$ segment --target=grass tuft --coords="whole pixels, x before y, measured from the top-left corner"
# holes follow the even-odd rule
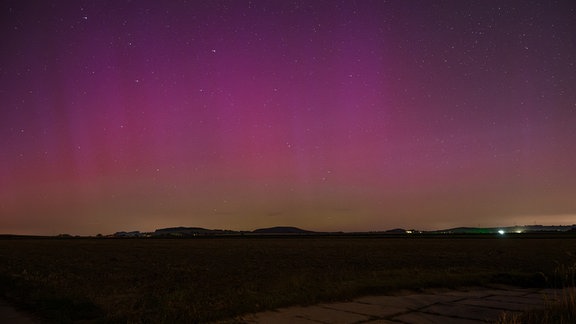
[[[558,295],[550,296],[546,296],[545,308],[542,310],[529,311],[522,314],[516,314],[504,313],[498,321],[499,324],[535,323],[550,324],[563,324],[576,323],[576,262],[569,266],[563,265],[559,265],[554,272],[554,286],[559,287],[563,287],[562,292]]]

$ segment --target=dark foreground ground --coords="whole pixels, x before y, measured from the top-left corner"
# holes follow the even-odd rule
[[[572,235],[557,236],[533,236],[497,237],[493,236],[451,237],[404,237],[400,238],[358,237],[217,238],[183,239],[0,239],[0,296],[31,310],[51,322],[68,322],[86,320],[97,322],[201,322],[290,305],[307,305],[325,301],[347,300],[361,295],[387,293],[406,288],[410,289],[503,283],[524,286],[548,286],[561,285],[567,269],[573,268],[576,261],[576,237]]]

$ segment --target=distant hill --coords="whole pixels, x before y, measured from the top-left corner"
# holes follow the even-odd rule
[[[278,227],[263,228],[252,231],[252,233],[261,234],[306,234],[317,233],[315,232],[301,229],[296,227],[284,226],[276,226]]]
[[[555,226],[539,225],[526,225],[522,226],[493,227],[487,228],[465,227],[460,227],[441,230],[427,232],[430,233],[438,233],[461,234],[479,234],[502,233],[500,234],[509,233],[532,233],[555,232],[565,232],[574,230],[575,226],[574,225],[570,226],[562,225]]]
[[[127,232],[117,232],[107,237],[127,238],[138,237],[181,237],[212,236],[249,235],[296,235],[301,234],[316,235],[325,235],[329,234],[334,235],[395,235],[414,234],[425,235],[448,234],[493,234],[536,233],[549,233],[576,232],[576,225],[567,226],[565,225],[554,226],[538,225],[526,225],[524,226],[490,227],[483,228],[479,227],[458,227],[440,230],[426,231],[412,230],[408,230],[401,228],[396,228],[384,231],[368,232],[358,232],[348,233],[340,232],[334,233],[310,231],[291,226],[278,226],[266,228],[262,228],[251,231],[239,231],[220,229],[209,229],[198,227],[182,227],[184,226],[156,229],[153,233],[135,231]]]
[[[406,234],[407,231],[405,229],[399,228],[394,228],[396,229],[387,230],[383,233],[386,234]]]
[[[112,237],[121,238],[125,238],[142,237],[146,237],[147,234],[143,233],[142,233],[139,231],[132,231],[128,232],[124,231],[120,231],[113,234]]]
[[[431,231],[431,233],[442,233],[461,234],[477,234],[492,233],[496,233],[498,229],[490,228],[484,228],[464,227],[458,227],[454,228],[446,229],[441,230]]]
[[[235,234],[239,232],[229,230],[213,229],[208,229],[197,227],[172,227],[168,228],[159,229],[155,230],[152,234],[152,236],[157,237],[168,236],[179,237],[183,237],[203,235],[212,235]]]

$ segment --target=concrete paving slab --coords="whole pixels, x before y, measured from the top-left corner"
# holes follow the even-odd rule
[[[498,302],[524,304],[533,306],[538,305],[543,305],[545,299],[541,296],[535,296],[531,297],[523,296],[502,296],[498,295],[500,296],[490,296],[485,298],[485,300]]]
[[[296,313],[288,314],[283,312],[273,311],[264,312],[252,315],[246,316],[229,321],[222,321],[216,322],[221,324],[228,323],[264,323],[285,324],[289,324],[293,323],[298,324],[307,324],[318,323],[318,322],[303,318],[299,317]]]
[[[333,303],[320,306],[328,308],[354,313],[366,315],[374,317],[380,317],[382,318],[406,312],[405,308],[394,307],[388,306],[369,304],[357,302],[345,302],[341,303]]]
[[[394,307],[403,308],[408,308],[412,304],[404,302],[404,300],[397,296],[368,296],[355,299],[355,302],[374,305]]]
[[[416,309],[417,309],[431,305],[441,303],[447,303],[462,299],[460,296],[440,295],[413,295],[411,296],[405,296],[405,300],[410,302],[414,304]]]
[[[324,323],[352,323],[356,322],[369,320],[371,316],[360,314],[318,306],[311,306],[303,309],[297,310],[298,314],[297,317]]]
[[[448,324],[474,324],[485,323],[485,321],[474,320],[468,319],[463,319],[443,316],[439,315],[423,313],[419,312],[414,312],[405,314],[392,318],[392,320],[399,321],[403,323],[412,324],[441,324],[439,323]]]
[[[356,299],[357,302],[378,305],[400,308],[404,308],[413,310],[437,303],[449,302],[461,299],[459,296],[439,295],[409,295],[405,296],[374,296],[364,297]]]
[[[533,309],[535,305],[531,304],[519,303],[489,300],[485,299],[466,299],[455,303],[459,304],[483,307],[490,308],[499,309],[503,311],[513,310],[514,311],[525,311],[529,309]]]
[[[509,296],[523,296],[537,291],[539,290],[533,289],[525,289],[505,290],[495,290],[489,289],[491,290],[486,290],[485,292],[490,295]]]
[[[245,316],[241,321],[248,323],[273,323],[277,324],[286,323],[343,323],[350,323],[363,322],[371,319],[372,316],[340,310],[317,305],[318,306],[300,307],[294,307],[281,309],[255,314],[251,316]]]
[[[395,321],[388,320],[384,319],[377,319],[369,321],[365,322],[362,322],[362,324],[399,324],[399,322]]]
[[[458,291],[446,292],[445,295],[458,297],[467,298],[483,298],[489,296],[490,296],[490,294],[484,291],[483,291],[477,290],[479,291]]]
[[[503,284],[490,284],[486,286],[485,285],[485,289],[492,289],[502,291],[516,291],[535,290],[540,290],[537,288],[525,288],[514,286]]]
[[[451,304],[440,304],[432,305],[428,307],[421,309],[420,312],[429,313],[451,317],[474,320],[481,321],[493,321],[497,319],[504,310],[491,308],[467,305],[450,303]]]
[[[252,315],[251,320],[241,321],[247,323],[272,323],[276,324],[291,323],[347,323],[351,324],[366,323],[416,323],[441,323],[466,324],[494,322],[505,312],[509,314],[519,314],[526,310],[543,308],[547,301],[543,290],[518,288],[507,291],[499,289],[491,288],[487,289],[470,289],[429,291],[424,294],[407,294],[391,296],[370,296],[362,297],[346,303],[329,303],[308,307],[294,307]],[[559,296],[562,290],[547,290],[548,295]]]

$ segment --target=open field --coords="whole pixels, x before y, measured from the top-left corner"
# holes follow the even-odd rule
[[[573,266],[576,260],[576,237],[572,235],[556,238],[475,236],[471,237],[397,238],[317,237],[256,238],[150,239],[0,239],[0,295],[36,311],[43,317],[56,322],[83,320],[114,322],[202,322],[288,305],[313,303],[330,300],[342,300],[364,294],[388,293],[398,289],[415,289],[427,287],[452,287],[466,285],[479,285],[496,282],[523,285],[560,285],[557,269],[562,266]]]

